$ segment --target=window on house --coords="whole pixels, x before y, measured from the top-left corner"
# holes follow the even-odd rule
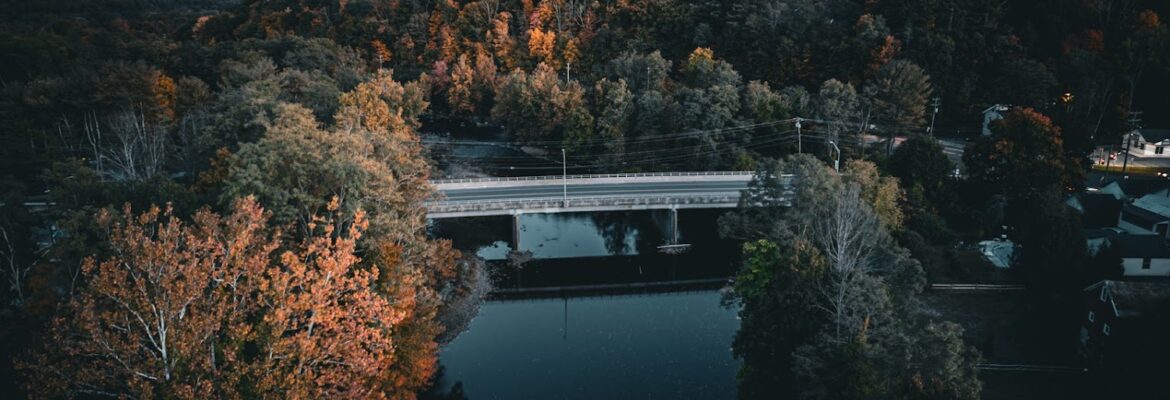
[[[1141,269],[1146,270],[1150,269],[1151,267],[1151,259],[1149,258],[1144,258],[1142,262],[1142,264]]]
[[[1108,324],[1104,324],[1102,329],[1104,334],[1107,335],[1111,334],[1110,333],[1110,328]]]
[[[1088,319],[1090,322],[1094,322],[1095,320],[1095,314],[1093,311],[1089,311],[1088,314]]]
[[[1163,154],[1164,147],[1162,146],[1156,146],[1155,150],[1155,154]]]
[[[1101,289],[1099,298],[1101,302],[1105,302],[1106,300],[1106,287],[1102,287]]]

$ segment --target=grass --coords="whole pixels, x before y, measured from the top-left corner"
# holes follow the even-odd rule
[[[1166,173],[1170,172],[1170,168],[1163,167],[1135,166],[1132,165],[1125,168],[1127,174],[1134,175],[1142,175],[1155,176],[1161,173]],[[1109,165],[1108,168],[1104,165],[1094,164],[1093,169],[1099,171],[1115,172],[1119,173],[1123,170],[1121,165]]]

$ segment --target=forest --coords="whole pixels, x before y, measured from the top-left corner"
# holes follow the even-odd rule
[[[826,227],[785,214],[738,211],[721,221],[724,234],[746,242],[737,290],[747,328],[764,326],[737,337],[735,351],[745,362],[741,398],[768,398],[779,384],[785,393],[817,398],[978,398],[978,381],[968,368],[977,357],[959,343],[961,328],[914,318],[922,267],[958,237],[988,235],[1003,223],[1020,227],[1026,267],[1020,273],[1044,302],[1059,302],[1110,262],[1081,259],[1074,216],[1051,210],[1064,193],[1081,188],[1094,146],[1118,144],[1140,114],[1143,127],[1170,125],[1170,37],[1161,16],[1170,15],[1170,3],[1157,0],[594,0],[100,0],[2,0],[0,19],[0,291],[0,397],[319,398],[414,398],[436,374],[438,348],[462,329],[489,288],[483,263],[426,234],[425,201],[434,194],[428,179],[502,174],[490,160],[461,159],[446,148],[466,144],[438,127],[485,126],[518,145],[541,152],[566,149],[574,169],[600,173],[695,170],[754,170],[822,176],[812,164],[830,159],[829,144],[853,178],[825,177],[818,183],[843,199],[833,211],[825,198],[807,196],[808,213],[861,220],[876,242],[859,244],[886,272],[874,275],[864,266],[837,275]],[[808,317],[787,328],[822,345],[770,342],[777,322],[761,317],[792,302],[790,280],[833,280],[858,290],[850,301],[882,305],[875,311],[847,307],[842,293],[833,318]],[[930,136],[978,138],[984,109],[1006,104],[1016,109],[994,128],[1003,136],[972,140],[963,158],[965,180],[953,180],[951,163]],[[951,376],[885,376],[899,357],[918,360],[915,342],[946,347]],[[559,164],[517,160],[522,174],[560,174]],[[795,388],[788,383],[836,369],[848,372]],[[1072,266],[1079,273],[1052,282],[1044,272]],[[888,326],[865,314],[902,315]],[[756,366],[751,354],[785,354]],[[844,381],[857,392],[829,393]]]

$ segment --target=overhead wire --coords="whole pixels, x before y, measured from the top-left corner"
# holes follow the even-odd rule
[[[622,142],[623,150],[605,154],[596,154],[587,151],[583,154],[575,154],[568,158],[570,167],[577,169],[584,168],[589,169],[638,166],[659,163],[671,163],[699,157],[712,156],[735,150],[747,150],[760,151],[802,140],[826,142],[831,139],[838,138],[836,142],[839,147],[854,149],[862,145],[851,141],[839,141],[839,135],[829,135],[819,129],[819,124],[856,127],[854,123],[808,119],[800,120],[814,123],[806,126],[801,135],[794,134],[794,128],[776,132],[769,132],[767,138],[744,141],[737,146],[721,146],[717,148],[694,151],[708,145],[703,143],[673,144],[671,146],[648,150],[626,151],[633,148],[643,147],[650,143],[671,142],[691,138],[702,138],[704,134],[712,134],[751,130],[796,121],[793,118],[738,126],[704,130],[695,130],[665,135],[657,135],[628,139]],[[485,165],[484,168],[498,170],[550,170],[563,168],[562,164],[553,157],[542,159],[538,156],[524,155],[506,156],[454,154],[446,154],[444,158],[483,161],[510,164],[506,165]],[[508,148],[507,144],[493,142],[450,140],[424,140],[424,143],[499,147]],[[562,141],[537,141],[523,143],[528,146],[540,143],[562,145]],[[609,145],[602,141],[581,146],[577,149]]]

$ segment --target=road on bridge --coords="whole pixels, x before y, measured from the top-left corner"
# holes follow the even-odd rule
[[[624,174],[550,176],[507,178],[459,179],[433,181],[440,197],[427,203],[428,218],[446,218],[513,214],[519,212],[542,212],[547,213],[690,208],[727,208],[736,206],[741,191],[746,188],[753,174],[746,171],[712,171],[708,172],[679,172]],[[561,201],[564,195],[568,201]]]
[[[746,188],[748,181],[699,181],[689,182],[632,182],[593,184],[567,184],[568,197],[642,196],[653,195],[695,195],[737,192]],[[554,181],[547,181],[550,183],[537,185],[449,189],[439,188],[448,201],[491,200],[536,199],[547,198],[561,198],[564,190],[562,184]]]

